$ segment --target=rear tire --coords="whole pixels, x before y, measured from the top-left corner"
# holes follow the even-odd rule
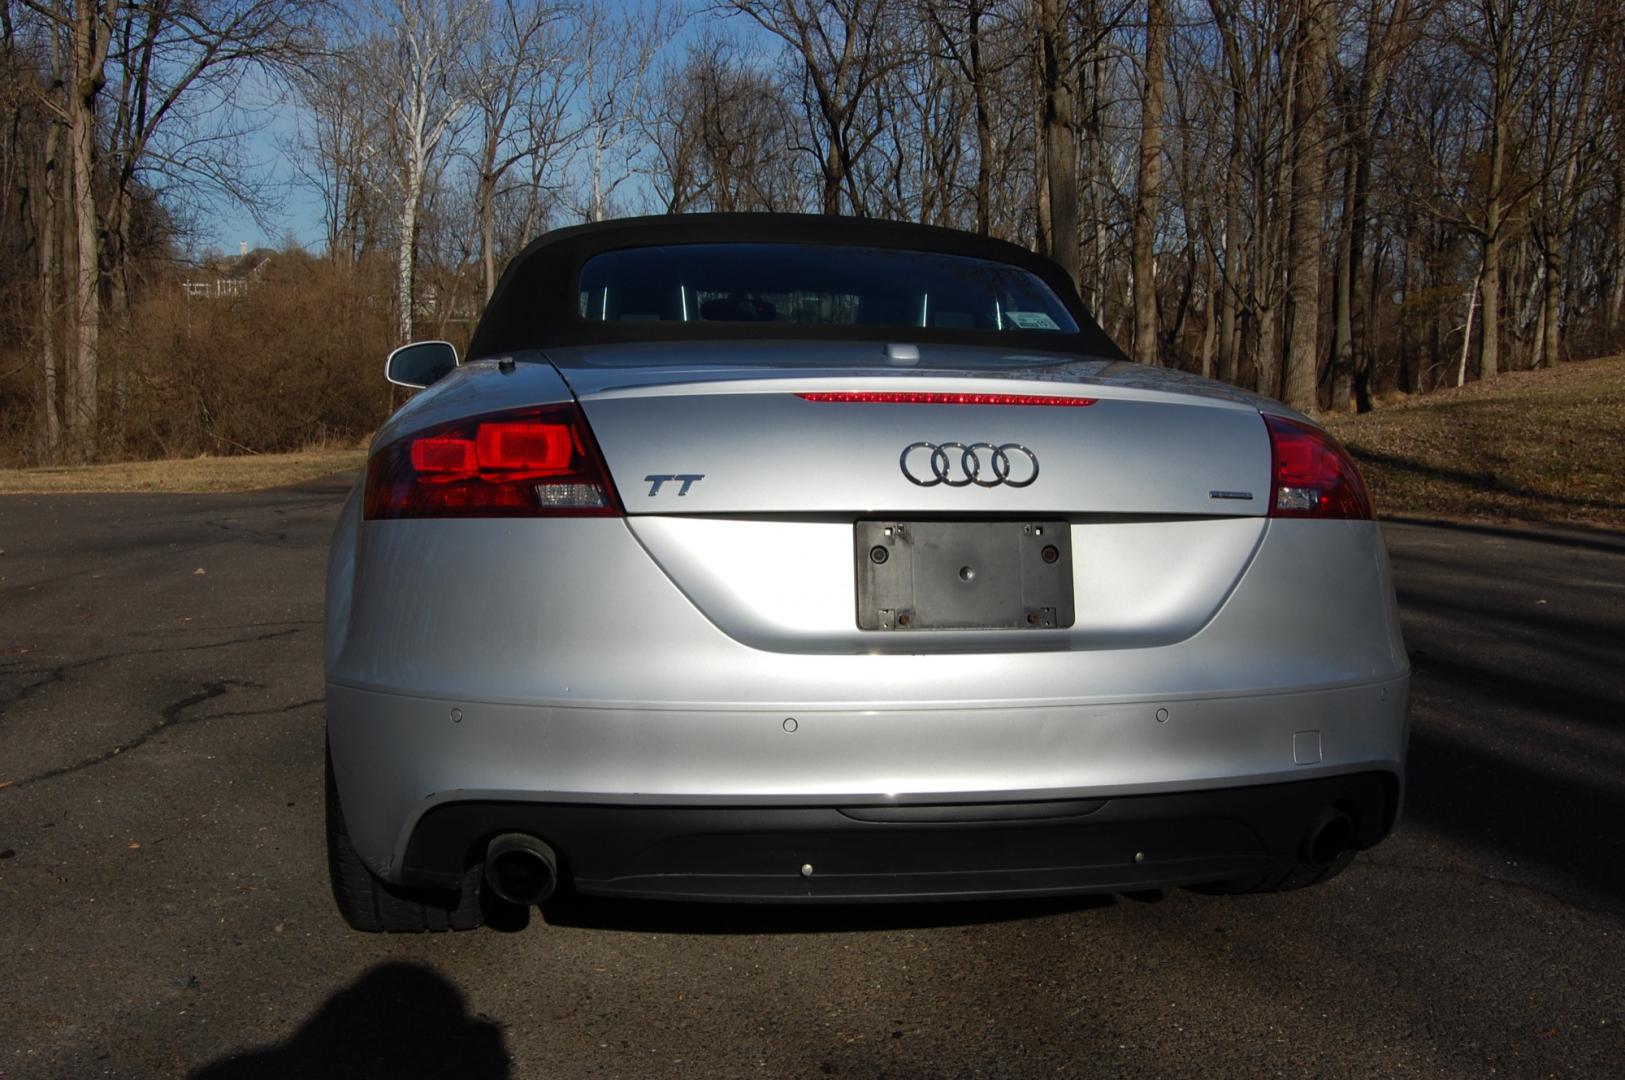
[[[460,893],[411,890],[381,880],[366,867],[347,833],[329,751],[325,760],[326,808],[325,812],[328,865],[333,897],[341,915],[352,929],[366,932],[413,933],[476,929],[482,923],[479,899],[479,864],[466,869]]]

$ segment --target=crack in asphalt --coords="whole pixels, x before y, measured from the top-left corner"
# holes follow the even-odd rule
[[[273,715],[293,712],[308,707],[325,703],[325,696],[323,696],[283,706],[257,710],[214,713],[194,718],[191,722],[197,722],[221,719],[229,719]]]
[[[295,503],[284,507],[272,506],[244,506],[243,511],[244,515],[266,513],[281,515],[312,510],[331,510],[334,506],[334,502],[331,498],[326,500]],[[137,520],[128,524],[134,528],[148,528],[195,525],[201,522],[205,524],[215,524],[211,518],[194,516]]]
[[[222,624],[205,627],[166,627],[150,629],[136,632],[136,636],[147,638],[163,638],[197,633],[205,629],[218,632],[253,629],[275,626],[285,627],[322,625],[323,619],[287,619],[238,624]]]
[[[66,670],[63,666],[48,669],[40,669],[27,674],[38,674],[40,670],[45,671],[45,677],[34,682],[24,684],[15,692],[0,702],[0,717],[3,717],[8,709],[26,699],[41,688],[56,682],[66,682]]]
[[[8,673],[25,677],[40,675],[45,677],[24,685],[10,696],[0,701],[0,718],[4,718],[10,709],[42,687],[55,682],[66,682],[68,673],[111,660],[138,656],[206,650],[267,641],[289,636],[302,632],[297,625],[288,629],[252,636],[191,645],[176,645],[106,654],[47,667],[24,670],[14,669]]]
[[[158,722],[131,739],[99,754],[70,765],[59,767],[17,780],[5,790],[14,791],[107,762],[141,746],[163,731],[183,723],[198,723],[212,720],[271,715],[291,712],[324,702],[325,698],[312,699],[274,708],[207,714],[191,717],[182,716],[186,711],[205,702],[221,696],[233,689],[265,690],[264,685],[246,677],[234,677],[207,682],[200,690],[177,699],[161,709]]]
[[[281,543],[287,540],[289,534],[285,531],[275,531],[243,525],[232,524],[234,519],[229,517],[221,519],[205,519],[202,524],[216,529],[253,538]]]

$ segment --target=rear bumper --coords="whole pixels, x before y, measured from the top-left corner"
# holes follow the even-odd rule
[[[1316,818],[1329,805],[1348,813],[1355,822],[1354,847],[1369,848],[1390,831],[1397,811],[1400,784],[1394,774],[1373,772],[1242,788],[1100,799],[941,805],[797,806],[604,805],[483,801],[446,803],[424,814],[411,834],[400,876],[407,885],[454,889],[493,835],[520,831],[544,838],[560,855],[564,877],[582,894],[680,900],[784,902],[974,899],[1122,891],[1199,884],[1295,863]]]
[[[506,806],[503,831],[530,831],[550,841],[589,890],[622,891],[617,878],[650,876],[625,869],[643,849],[662,851],[659,875],[679,874],[687,854],[701,867],[711,866],[718,843],[680,840],[686,836],[740,836],[743,848],[814,865],[852,844],[877,866],[906,865],[914,844],[1084,847],[1093,867],[1121,865],[1115,853],[1129,844],[1152,860],[1183,849],[1177,830],[1109,839],[1101,830],[1143,798],[1203,797],[1219,807],[1237,791],[1299,790],[1295,785],[1376,773],[1388,777],[1387,803],[1398,805],[1405,753],[1408,676],[1358,686],[1238,697],[1021,707],[831,710],[571,708],[413,697],[328,684],[328,738],[347,823],[357,852],[377,875],[404,884],[410,875],[455,873],[468,853],[413,855],[428,820],[474,813],[459,806]],[[852,817],[868,810],[1104,801],[1105,805],[1014,826],[962,818],[949,829],[918,829]],[[1225,825],[1195,828],[1224,867],[1169,865],[1172,879],[1270,860],[1284,848]],[[1021,874],[1060,875],[1053,889],[1076,891],[1100,873],[1034,855],[1012,864]],[[1184,809],[1143,814],[1144,821],[1232,822],[1233,815]],[[639,850],[594,859],[620,832],[647,837]],[[1318,796],[1290,801],[1289,812],[1310,815],[1331,799]],[[474,842],[480,830],[462,825],[451,831]],[[928,873],[958,873],[949,862]],[[1367,821],[1392,819],[1392,807]]]

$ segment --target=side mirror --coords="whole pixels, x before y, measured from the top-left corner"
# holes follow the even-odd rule
[[[448,342],[436,340],[411,343],[398,348],[389,354],[386,363],[386,379],[392,383],[412,388],[423,388],[431,385],[455,369],[458,363],[456,348]]]

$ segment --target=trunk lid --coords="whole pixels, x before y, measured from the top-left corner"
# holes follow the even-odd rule
[[[769,346],[707,344],[556,350],[549,355],[579,399],[630,515],[1012,514],[1261,516],[1269,490],[1270,449],[1257,398],[1205,380],[1125,363],[970,348],[929,347],[917,362],[892,361],[880,345],[779,343]],[[805,399],[807,393],[1030,395],[1094,399],[1091,405],[907,404]]]
[[[754,647],[781,652],[899,653],[1144,647],[1181,641],[1206,625],[1241,578],[1266,531],[1272,453],[1258,398],[1205,380],[1130,364],[969,348],[929,347],[916,363],[891,361],[882,345],[775,344],[771,346],[683,345],[560,350],[549,354],[579,399],[624,502],[630,531],[680,591],[725,634]],[[904,606],[866,588],[867,523],[965,522],[965,536],[1001,521],[1018,534],[1029,525],[1064,530],[1060,582],[1033,583],[1038,563],[983,565],[952,540],[943,551],[910,555],[916,600],[960,588],[961,562],[976,562],[984,599],[1020,624],[1027,602],[1037,606],[1033,627],[925,629],[897,625]],[[807,400],[807,394],[992,394],[1089,397],[1091,405],[909,404]],[[976,447],[980,469],[992,469],[993,448],[1006,447],[1005,483],[965,482],[962,448]],[[904,450],[921,443],[941,448],[953,483],[933,483],[930,449]],[[1028,453],[1037,464],[1037,477],[1026,484]]]

